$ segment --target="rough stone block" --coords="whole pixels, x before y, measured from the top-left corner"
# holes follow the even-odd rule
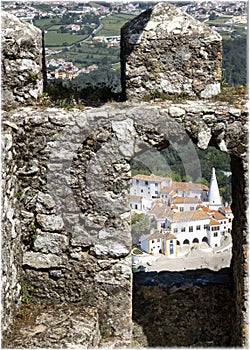
[[[2,103],[7,106],[11,105],[22,104],[31,100],[37,99],[41,96],[43,88],[42,63],[42,33],[40,29],[28,23],[22,21],[12,14],[2,11],[1,16],[2,29],[1,33],[2,51]]]
[[[121,32],[121,58],[122,86],[124,98],[131,99],[139,99],[144,97],[151,92],[159,91],[168,94],[179,94],[183,93],[187,95],[208,98],[220,92],[222,49],[222,38],[218,33],[212,30],[205,24],[200,22],[178,8],[166,2],[162,2],[157,4],[152,8],[145,11],[122,27]]]

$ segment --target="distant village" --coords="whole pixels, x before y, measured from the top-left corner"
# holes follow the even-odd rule
[[[83,2],[79,1],[78,5],[77,1],[71,2],[66,1],[36,1],[36,5],[44,3],[51,5],[50,10],[41,10],[35,6],[34,7],[32,2],[24,1],[20,2],[10,1],[2,1],[2,9],[8,9],[13,14],[24,19],[33,19],[37,16],[40,18],[51,18],[63,16],[68,11],[76,11],[83,15],[83,16],[88,13],[93,13],[99,16],[106,15],[112,13],[129,13],[137,15],[142,11],[139,2],[125,1],[116,1],[101,5],[97,7],[92,7],[87,1]],[[237,17],[242,17],[246,22],[247,18],[247,1],[191,1],[184,5],[183,5],[188,13],[191,14],[198,19],[207,19],[214,12],[219,15],[233,15]]]
[[[156,227],[147,236],[142,232],[139,242],[139,247],[145,252],[154,255],[162,254],[169,257],[178,257],[178,248],[195,244],[207,244],[208,247],[216,248],[220,247],[223,241],[231,235],[233,215],[229,204],[223,202],[219,191],[215,170],[213,167],[209,189],[207,186],[190,182],[176,182],[169,178],[152,175],[148,176],[139,174],[133,177],[130,192],[130,205],[132,212],[143,213],[156,221]]]
[[[69,30],[71,34],[75,35],[80,34],[84,27],[84,17],[90,13],[98,17],[98,23],[89,23],[92,27],[90,36],[85,42],[99,42],[106,43],[107,47],[120,47],[120,36],[112,37],[98,36],[98,32],[101,27],[101,19],[112,14],[122,13],[138,15],[145,10],[145,6],[142,6],[140,2],[123,1],[119,1],[101,4],[95,7],[91,3],[85,2],[49,1],[44,2],[40,1],[32,2],[25,2],[3,1],[1,5],[3,10],[7,10],[21,19],[28,21],[32,23],[34,19],[53,19],[62,17],[66,14],[78,15],[72,17],[72,23],[68,23],[64,26],[65,30]],[[185,11],[199,20],[207,21],[213,16],[232,16],[228,21],[228,26],[218,27],[214,27],[215,30],[233,31],[229,24],[242,23],[247,24],[247,2],[241,1],[229,2],[231,1],[191,1],[183,6]],[[96,64],[91,64],[87,67],[79,68],[71,62],[65,61],[63,57],[56,60],[50,57],[54,54],[59,52],[46,48],[47,63],[48,71],[48,79],[72,79],[82,73],[87,74],[99,68]],[[38,4],[45,4],[50,5],[49,9],[43,10],[39,8]]]

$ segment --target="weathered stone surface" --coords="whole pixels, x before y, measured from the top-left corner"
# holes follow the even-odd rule
[[[33,99],[37,100],[39,96],[41,96],[43,88],[43,79],[41,71],[42,67],[42,34],[40,29],[32,25],[22,21],[13,15],[2,10],[1,15],[2,30],[1,32],[2,54],[2,103],[7,106],[21,104]]]
[[[38,304],[38,305],[25,306],[25,317],[22,322],[15,324],[15,328],[12,329],[7,340],[4,345],[8,348],[10,346],[14,346],[14,348],[77,348],[97,348],[100,342],[101,338],[99,327],[99,318],[96,308],[84,307],[80,305],[73,305],[61,304],[55,305]],[[31,318],[35,319],[33,323],[28,322]]]
[[[63,229],[64,225],[63,221],[61,216],[57,215],[50,215],[42,214],[38,214],[36,217],[38,223],[42,229],[42,230],[47,231],[60,231]]]
[[[149,348],[164,347],[193,347],[197,348],[202,347],[231,347],[231,333],[234,311],[233,296],[230,286],[215,285],[213,286],[192,286],[184,290],[178,289],[174,292],[171,292],[171,287],[160,288],[157,286],[138,286],[134,288],[133,297],[133,321],[135,325],[135,330],[133,342],[133,347],[137,348],[143,346]],[[232,314],[232,318],[227,316]]]
[[[34,250],[37,251],[44,253],[60,254],[61,252],[65,251],[69,244],[69,238],[63,235],[50,232],[43,232],[37,229],[36,232],[37,237],[34,242]]]
[[[104,345],[129,346],[132,328],[131,315],[131,265],[130,252],[131,242],[129,205],[128,200],[130,177],[130,157],[119,150],[120,145],[133,144],[133,155],[152,149],[155,153],[173,142],[186,150],[186,144],[192,141],[205,148],[209,145],[221,147],[241,164],[245,164],[247,144],[246,130],[247,110],[242,106],[239,112],[232,109],[234,105],[196,101],[184,101],[180,103],[107,105],[100,110],[92,108],[87,111],[75,110],[69,111],[69,125],[67,119],[67,111],[63,112],[63,124],[61,109],[53,109],[53,123],[48,121],[52,111],[46,108],[40,112],[47,122],[42,124],[32,123],[32,119],[38,120],[39,112],[26,107],[5,113],[4,119],[15,124],[16,129],[5,123],[6,135],[5,169],[4,177],[6,184],[4,188],[8,196],[4,203],[5,232],[4,237],[4,258],[8,266],[4,266],[4,303],[10,307],[10,300],[17,300],[19,295],[18,280],[24,285],[34,285],[34,298],[61,302],[76,303],[80,302],[86,306],[95,306],[98,310],[101,336],[105,336],[100,343]],[[13,242],[28,233],[32,236],[20,246],[24,252],[23,260],[16,246],[13,250]],[[237,299],[236,306],[238,330],[243,328],[241,301]],[[245,222],[243,217],[238,221],[236,241],[245,238],[242,228]],[[237,290],[243,295],[245,279],[237,277]],[[79,140],[69,129],[74,127],[73,121],[80,129]],[[18,220],[14,225],[15,215],[20,212],[22,224],[19,228]],[[16,258],[11,249],[18,254],[19,264],[23,269],[21,277]],[[242,276],[236,260],[233,264],[238,276]],[[41,147],[35,142],[40,135],[44,135]],[[24,174],[35,165],[37,171],[32,174]],[[239,345],[239,336],[234,334],[234,344]],[[187,158],[183,157],[184,164],[193,155],[190,151]],[[237,180],[242,191],[245,182],[241,178],[241,182]],[[60,158],[54,159],[58,147],[60,151]],[[238,171],[239,166],[231,168],[233,173]],[[238,177],[243,176],[245,170],[241,169]],[[243,259],[241,253],[237,252],[238,259]],[[15,294],[11,289],[13,279]],[[68,156],[69,149],[72,154],[70,160]],[[240,251],[240,241],[236,245]],[[84,132],[88,124],[88,133]],[[5,321],[5,330],[9,322]],[[56,123],[57,114],[60,122]],[[15,161],[9,162],[9,157]],[[241,212],[245,211],[242,205]]]
[[[144,97],[151,92],[159,91],[170,94],[178,94],[183,93],[189,95],[196,95],[203,98],[208,98],[220,92],[221,69],[222,48],[221,45],[221,36],[204,24],[196,20],[178,8],[167,2],[157,3],[152,9],[147,10],[123,26],[121,30],[121,56],[122,84],[124,96],[128,99],[139,98]]]
[[[62,261],[61,257],[54,254],[45,254],[34,252],[25,252],[23,258],[23,265],[26,266],[26,265],[33,268],[38,269],[45,269],[57,267],[61,265]]]

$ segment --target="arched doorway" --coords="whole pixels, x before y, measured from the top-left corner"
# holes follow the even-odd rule
[[[199,243],[199,242],[198,238],[194,238],[192,242],[193,243]]]
[[[183,242],[183,244],[190,244],[189,240],[187,239],[186,238]]]
[[[204,242],[208,243],[208,238],[207,237],[203,237],[202,240],[202,242]]]

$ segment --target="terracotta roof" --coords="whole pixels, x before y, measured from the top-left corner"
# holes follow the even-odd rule
[[[153,199],[152,202],[156,204],[162,203],[161,199]]]
[[[187,191],[194,190],[204,190],[208,191],[208,187],[205,185],[201,184],[197,184],[189,182],[173,182],[173,184],[172,188],[176,190],[178,190],[178,189]]]
[[[132,199],[137,200],[141,200],[142,196],[130,195],[130,200],[134,200]]]
[[[214,219],[210,219],[209,225],[211,226],[215,225],[219,226],[217,225],[220,225],[220,222]]]
[[[178,206],[175,204],[171,206],[171,209],[178,209]]]
[[[171,187],[167,186],[163,187],[160,189],[161,194],[162,193],[170,193],[172,189]]]
[[[223,207],[222,209],[225,211],[232,212],[231,207]]]
[[[221,213],[217,211],[213,213],[213,215],[214,219],[218,220],[222,220],[226,219],[225,215],[221,214]]]
[[[214,219],[218,220],[222,220],[226,219],[226,216],[221,213],[217,210],[209,209],[209,208],[204,206],[204,207],[201,209],[209,215],[213,217]]]
[[[166,236],[166,240],[176,239],[177,237],[174,235],[170,233]]]
[[[173,222],[178,222],[193,221],[198,220],[209,219],[209,217],[206,212],[201,211],[197,210],[195,211],[187,211],[174,213],[173,217],[167,217]]]
[[[172,203],[178,204],[187,203],[200,203],[202,202],[200,198],[186,197],[182,197],[178,196],[173,198]]]
[[[157,231],[158,232],[153,232],[155,233],[151,234],[147,237],[145,237],[149,240],[160,238],[163,238],[167,236],[162,233]]]
[[[166,204],[162,204],[154,203],[153,207],[152,208],[148,213],[149,215],[153,215],[158,219],[165,219],[167,216],[170,211],[171,213],[171,209]]]
[[[172,180],[169,178],[163,177],[154,175],[154,174],[149,175],[151,176],[140,174],[138,174],[133,177],[135,179],[148,181],[159,182]]]

